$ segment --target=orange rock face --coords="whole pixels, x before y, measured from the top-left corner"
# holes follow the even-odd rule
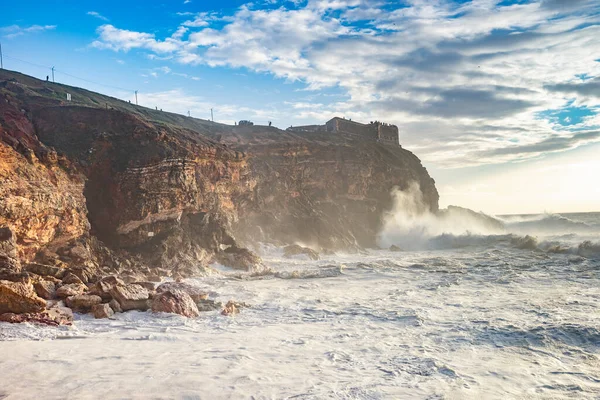
[[[46,301],[37,295],[32,284],[28,282],[20,282],[0,281],[0,314],[7,313],[34,313],[42,311],[46,308]]]

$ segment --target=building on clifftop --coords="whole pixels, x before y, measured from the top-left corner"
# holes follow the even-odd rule
[[[390,144],[399,145],[399,132],[397,126],[377,121],[373,121],[368,124],[364,124],[357,122],[337,117],[334,117],[325,124],[327,132],[340,132],[357,134],[386,144]]]
[[[399,132],[397,126],[377,121],[373,121],[368,124],[365,124],[338,117],[334,117],[323,125],[317,125],[290,127],[288,131],[299,133],[308,132],[318,132],[341,133],[348,134],[390,145],[399,145]]]

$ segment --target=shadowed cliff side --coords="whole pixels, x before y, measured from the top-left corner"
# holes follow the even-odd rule
[[[213,260],[231,260],[230,254],[238,252],[245,261],[231,263],[246,269],[258,259],[241,249],[240,243],[248,245],[262,240],[283,244],[299,242],[321,249],[348,250],[374,245],[382,214],[391,204],[390,193],[393,187],[406,188],[413,181],[418,181],[431,210],[437,211],[438,195],[433,181],[414,155],[398,146],[386,146],[342,134],[292,133],[269,127],[235,127],[149,109],[81,89],[42,81],[3,69],[0,73],[0,177],[0,225],[6,225],[16,233],[20,257],[28,261],[50,255],[67,263],[75,259],[60,246],[83,246],[91,256],[91,263],[103,264],[93,251],[113,252],[141,268],[159,268],[184,275],[199,273],[198,268]],[[66,101],[66,93],[71,94],[72,101]]]

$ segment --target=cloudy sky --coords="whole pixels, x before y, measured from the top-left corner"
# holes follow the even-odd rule
[[[207,119],[213,107],[216,120],[228,123],[244,118],[285,128],[291,125],[321,123],[336,115],[363,121],[380,120],[399,125],[401,145],[419,155],[437,182],[442,206],[456,204],[491,213],[600,211],[600,2],[596,0],[268,0],[245,1],[185,0],[160,3],[144,1],[108,2],[14,2],[2,9],[0,28],[5,67],[45,78],[51,65],[56,67],[56,80],[130,100],[138,89],[140,104]]]

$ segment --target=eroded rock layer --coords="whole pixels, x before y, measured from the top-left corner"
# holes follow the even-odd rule
[[[177,278],[200,273],[213,260],[260,274],[269,270],[260,265],[260,257],[243,248],[260,241],[284,244],[302,243],[322,251],[374,246],[384,212],[390,208],[392,188],[406,189],[414,180],[419,183],[429,207],[436,212],[438,197],[434,183],[416,156],[399,146],[362,140],[356,136],[321,132],[294,133],[264,126],[234,127],[145,108],[82,89],[46,82],[2,69],[0,73],[0,227],[6,227],[14,238],[13,252],[0,254],[4,270],[19,275],[22,265],[31,265],[26,272],[45,277],[45,282],[36,281],[41,294],[47,297],[52,293],[70,292],[82,286],[92,286],[102,277],[115,273],[127,283],[169,275]]]

